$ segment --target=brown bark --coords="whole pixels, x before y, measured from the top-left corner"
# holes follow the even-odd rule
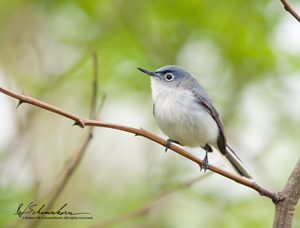
[[[275,215],[274,219],[273,228],[291,228],[292,226],[294,214],[297,205],[299,200],[300,194],[300,159],[299,159],[294,169],[285,186],[282,191],[283,192],[279,192],[279,194],[280,198],[284,198],[284,199],[276,204],[275,205]]]

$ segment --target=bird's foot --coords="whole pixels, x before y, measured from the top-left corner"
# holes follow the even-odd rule
[[[168,149],[170,149],[171,144],[172,142],[177,144],[182,145],[177,141],[173,140],[169,138],[169,139],[166,140],[165,148],[166,146],[165,153],[166,153]]]
[[[208,164],[209,164],[208,160],[208,156],[206,155],[203,160],[201,164],[200,165],[200,170],[201,172],[203,168],[204,170],[204,174],[208,168]]]
[[[171,139],[167,139],[166,142],[165,147],[166,147],[165,152],[165,154],[170,147],[172,140]]]

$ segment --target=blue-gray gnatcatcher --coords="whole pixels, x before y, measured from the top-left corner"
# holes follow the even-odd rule
[[[153,113],[158,126],[169,138],[166,145],[166,150],[170,147],[170,143],[174,142],[184,146],[193,147],[201,147],[206,150],[206,154],[201,165],[205,170],[208,168],[208,152],[213,152],[212,147],[218,150],[225,163],[236,173],[247,178],[252,179],[252,175],[242,162],[229,147],[226,142],[226,138],[223,125],[218,113],[214,106],[210,97],[195,78],[187,71],[177,66],[165,66],[153,72],[142,68],[137,68],[141,71],[149,75],[151,79],[151,83],[152,95],[154,103],[153,108]]]

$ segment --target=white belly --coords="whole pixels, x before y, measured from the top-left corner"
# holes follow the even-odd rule
[[[173,92],[171,88],[159,93],[159,94],[152,90],[155,103],[154,115],[158,126],[170,139],[178,141],[182,145],[190,147],[203,147],[207,144],[215,146],[218,139],[219,129],[215,121],[203,106],[198,103],[191,92],[187,90],[177,90]]]

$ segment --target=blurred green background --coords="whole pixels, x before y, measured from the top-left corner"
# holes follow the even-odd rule
[[[211,96],[222,118],[226,131],[228,142],[252,172],[256,183],[272,191],[281,191],[299,157],[300,139],[300,41],[300,24],[284,10],[280,1],[255,0],[251,1],[232,0],[228,1],[130,0],[81,0],[75,1],[59,0],[0,0],[0,85],[20,94],[24,85],[26,94],[88,119],[91,104],[93,73],[92,51],[98,53],[99,86],[98,104],[106,93],[107,97],[98,119],[104,121],[146,129],[166,139],[156,125],[152,113],[152,102],[149,78],[135,69],[139,66],[153,71],[165,65],[175,64],[185,68],[195,76]],[[93,220],[42,220],[37,227],[89,227],[134,210],[191,180],[202,175],[197,165],[170,151],[165,154],[163,147],[141,137],[135,137],[128,133],[98,127],[78,168],[53,206],[55,211],[67,202],[67,210],[75,212],[91,212]],[[16,100],[0,93],[0,227],[11,225],[25,226],[29,222],[13,215],[21,202],[25,205],[44,196],[61,175],[62,168],[87,135],[88,130],[72,126],[73,122],[63,117],[26,104],[15,110]],[[269,199],[260,196],[254,191],[220,176],[213,174],[174,195],[142,215],[114,224],[109,227],[186,227],[190,228],[203,226],[208,228],[271,227],[274,215],[274,207]],[[210,163],[226,168],[215,153],[210,156]],[[184,148],[203,159],[204,154],[202,149]],[[300,211],[296,210],[294,227],[300,226]],[[289,1],[295,10],[300,12],[299,2]],[[39,204],[47,203],[47,199]]]

